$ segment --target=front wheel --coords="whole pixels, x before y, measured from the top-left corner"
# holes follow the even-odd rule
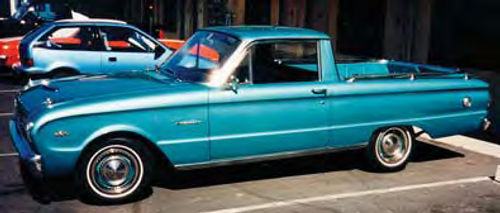
[[[372,137],[367,149],[367,156],[370,166],[374,169],[380,171],[398,171],[405,168],[414,146],[414,137],[411,130],[405,127],[389,127],[376,132]]]
[[[150,185],[152,166],[151,154],[145,147],[140,145],[140,142],[122,138],[116,138],[107,140],[97,146],[94,146],[85,152],[79,166],[79,170],[77,179],[80,189],[84,196],[91,199],[108,203],[115,203],[130,199],[140,194]]]
[[[20,85],[25,85],[29,80],[29,76],[27,74],[23,73],[14,73],[13,76],[14,81]]]

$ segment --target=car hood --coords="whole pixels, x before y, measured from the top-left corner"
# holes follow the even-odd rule
[[[187,93],[195,91],[202,91],[207,90],[205,86],[197,84],[179,81],[169,77],[152,72],[130,72],[111,75],[80,76],[60,79],[56,80],[42,80],[30,82],[23,90],[16,99],[21,110],[32,116],[47,111],[65,108],[77,107],[87,105],[97,105],[104,102],[112,102],[117,103],[122,100],[137,100],[155,96],[167,96],[170,94],[176,94]]]

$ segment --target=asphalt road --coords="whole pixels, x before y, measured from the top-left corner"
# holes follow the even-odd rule
[[[74,190],[63,181],[51,185],[56,193],[55,200],[48,204],[41,204],[33,199],[20,178],[15,152],[8,136],[7,124],[12,107],[12,98],[19,87],[6,78],[0,78],[0,212],[192,212],[228,213],[233,212],[433,212],[500,212],[500,185],[491,179],[500,160],[493,157],[451,146],[421,143],[406,170],[396,173],[375,173],[366,169],[359,150],[326,155],[207,169],[185,172],[179,172],[160,178],[148,195],[133,203],[109,206],[77,200]]]

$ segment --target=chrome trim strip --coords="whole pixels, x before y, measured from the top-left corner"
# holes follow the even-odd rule
[[[157,144],[160,145],[167,145],[181,143],[187,143],[202,142],[222,140],[227,140],[243,138],[255,137],[270,136],[290,134],[305,133],[323,131],[327,131],[343,129],[350,128],[370,126],[382,126],[402,124],[406,124],[419,121],[426,121],[436,119],[450,118],[457,117],[477,115],[485,115],[487,111],[476,111],[474,112],[456,113],[452,114],[435,116],[431,116],[423,118],[416,118],[385,121],[370,122],[366,123],[348,124],[331,126],[314,128],[298,129],[277,131],[261,132],[251,133],[237,134],[207,137],[194,138],[180,139],[159,141]]]
[[[366,147],[368,143],[362,143],[361,145],[339,148],[326,148],[313,150],[299,151],[281,152],[281,153],[261,155],[255,156],[223,160],[218,160],[214,161],[197,163],[187,164],[182,164],[174,165],[175,168],[181,170],[188,170],[204,168],[224,166],[231,165],[248,163],[274,160],[290,158],[309,156],[316,155],[338,152],[351,150],[355,150],[362,149]]]
[[[363,93],[360,92],[356,93],[349,93],[339,94],[328,96],[330,97],[339,98],[348,97],[367,96],[388,95],[409,94],[419,94],[426,93],[447,92],[451,92],[470,91],[468,92],[477,91],[488,91],[488,87],[471,87],[473,88],[469,88],[439,89],[420,90],[418,91],[397,91],[383,92]]]

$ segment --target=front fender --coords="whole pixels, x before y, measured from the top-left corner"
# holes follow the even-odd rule
[[[149,135],[147,132],[140,128],[135,126],[129,125],[110,125],[112,126],[107,126],[100,129],[96,131],[87,137],[82,144],[82,146],[80,150],[82,150],[90,143],[100,137],[111,133],[122,132],[132,133],[136,135],[139,135],[147,139],[148,141],[152,141],[153,136]]]
[[[135,134],[145,138],[152,142],[158,139],[147,133],[152,131],[144,130],[156,124],[152,121],[137,122],[135,125],[130,119],[124,119],[120,121],[107,115],[102,115],[98,116],[93,116],[75,117],[54,121],[49,123],[44,126],[34,135],[33,140],[38,151],[43,157],[43,162],[45,175],[49,177],[54,176],[59,176],[70,175],[75,169],[82,152],[91,142],[100,137],[113,132],[125,132]],[[67,135],[62,137],[55,134],[55,133],[61,131],[67,132]],[[130,116],[120,116],[120,118],[126,118]],[[113,120],[116,124],[112,125]]]

